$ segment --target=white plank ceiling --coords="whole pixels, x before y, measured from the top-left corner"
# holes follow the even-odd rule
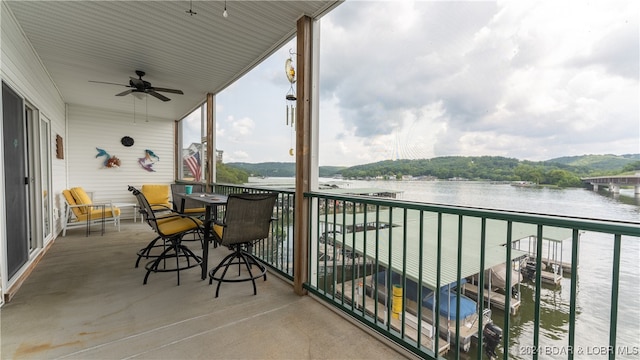
[[[295,36],[297,20],[302,16],[320,17],[338,5],[341,1],[227,1],[228,18],[222,17],[225,1],[193,1],[191,6],[196,15],[190,16],[186,12],[190,7],[190,1],[6,1],[58,88],[65,102],[123,112],[133,112],[133,95],[116,97],[115,94],[127,90],[124,86],[94,83],[89,81],[100,81],[127,85],[130,76],[136,77],[135,70],[146,71],[144,79],[156,87],[179,89],[184,90],[184,95],[160,93],[172,99],[166,103],[151,97],[147,100],[148,115],[174,120],[181,117],[204,100],[206,93],[217,93],[247,72]]]

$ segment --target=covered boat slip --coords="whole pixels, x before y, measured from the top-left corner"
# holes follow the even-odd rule
[[[369,275],[362,279],[350,280],[336,286],[336,295],[371,316],[376,318],[379,323],[398,333],[396,336],[403,336],[416,341],[420,336],[420,344],[433,351],[435,345],[434,292],[423,287],[423,297],[421,301],[417,301],[418,297],[417,286],[415,282],[408,280],[406,289],[402,290],[402,300],[398,304],[386,283],[386,276],[384,270],[376,275]],[[444,290],[448,287],[444,287],[440,293],[441,300],[440,307],[437,312],[439,316],[439,332],[438,353],[442,354],[449,350],[451,346],[456,344],[456,304],[457,298],[455,291]],[[478,328],[478,317],[476,303],[461,295],[461,309],[459,327],[459,345],[461,350],[467,353],[470,349],[473,338],[477,338]],[[485,311],[483,317],[483,324],[491,322],[489,311]],[[398,282],[399,274],[393,273],[394,284]],[[421,327],[420,335],[416,330]]]
[[[488,286],[483,293],[484,302],[490,306],[504,311],[506,306],[506,294],[513,294],[513,292],[508,290],[506,284],[507,263],[503,263],[485,270],[485,282]],[[511,289],[516,291],[516,297],[512,296],[509,302],[509,312],[515,316],[521,304],[520,295],[520,284],[522,280],[522,275],[520,271],[521,263],[524,259],[523,257],[512,260],[510,269],[511,273]],[[473,299],[478,301],[478,276],[474,275],[469,281],[463,285],[464,294]]]
[[[334,212],[319,215],[319,228],[315,229],[319,238],[325,239],[310,249],[318,253],[311,256],[316,259],[320,253],[326,253],[330,243],[362,256],[371,267],[373,274],[385,269],[391,269],[393,274],[400,274],[401,279],[394,279],[387,273],[387,279],[382,286],[378,286],[378,291],[383,290],[382,298],[388,299],[390,295],[385,284],[403,284],[402,276],[406,277],[405,285],[414,282],[434,291],[445,288],[447,292],[451,291],[459,281],[476,275],[486,270],[526,256],[526,252],[511,248],[511,258],[507,257],[508,221],[460,215],[447,214],[409,209],[392,208],[374,212],[346,214]],[[463,351],[468,351],[472,338],[477,336],[479,322],[474,321],[469,327],[460,319],[460,333],[456,335],[456,319],[441,314],[440,333],[450,335],[449,342],[455,345],[456,338],[460,339],[460,346]],[[510,240],[536,237],[538,233],[537,225],[512,222]],[[571,230],[546,226],[542,231],[543,238],[564,239],[571,235]],[[430,324],[435,323],[433,315],[435,308],[434,303],[430,308],[421,304],[422,320]],[[355,288],[336,283],[336,290],[346,298],[351,298]],[[417,314],[418,305],[405,294],[404,299],[407,312]],[[369,274],[353,274],[352,281],[362,279],[369,286]],[[368,306],[374,306],[375,302],[366,292],[362,295],[369,312]],[[490,313],[483,312],[483,325],[490,322]],[[520,280],[519,276],[509,283],[509,288]],[[481,267],[482,254],[485,260]],[[485,279],[485,284],[489,284],[490,279]],[[344,279],[344,284],[352,282]]]
[[[379,322],[383,324],[389,324],[389,328],[396,332],[404,335],[414,341],[418,338],[418,332],[417,330],[418,322],[417,318],[409,313],[405,314],[405,322],[404,333],[402,330],[402,320],[394,318],[391,314],[391,303],[384,300],[387,298],[379,295],[377,303],[374,297],[371,284],[373,276],[368,276],[365,280],[364,284],[357,280],[357,287],[353,281],[346,281],[336,288],[338,295],[344,299],[347,303],[353,303],[353,305],[364,310],[368,316],[376,317]],[[434,345],[434,333],[432,325],[426,321],[421,322],[420,341],[421,345],[433,351]],[[448,352],[450,348],[449,340],[442,335],[447,333],[441,331],[438,346],[438,354],[442,355]],[[416,311],[415,302],[405,304],[415,315]],[[430,309],[423,308],[423,316],[432,318],[432,313]],[[378,291],[384,291],[386,290],[379,286]],[[441,324],[445,324],[445,320],[441,320]]]
[[[337,244],[373,260],[373,262],[400,274],[405,273],[407,278],[417,282],[421,282],[431,290],[480,273],[481,267],[482,242],[484,233],[484,269],[488,269],[526,255],[528,252],[511,249],[511,259],[507,259],[506,245],[508,241],[507,230],[507,221],[490,219],[486,220],[476,217],[446,214],[424,211],[393,208],[373,212],[353,214],[320,214],[318,234],[329,234]],[[511,240],[537,237],[537,225],[512,222]],[[543,227],[542,238],[560,241],[571,237],[571,230],[557,227]],[[458,277],[458,245],[461,239],[461,250],[460,277]],[[319,244],[317,248],[312,247],[313,251],[323,251],[323,244]],[[439,237],[441,258],[438,265],[438,241]],[[440,264],[440,281],[438,282],[438,266]]]
[[[559,285],[565,273],[571,274],[572,266],[571,262],[563,262],[563,256],[565,251],[564,246],[564,241],[571,238],[558,239],[543,237],[542,244],[542,250],[540,256],[543,266],[540,274],[542,282],[551,285]],[[535,236],[517,240],[513,244],[513,248],[524,251],[526,251],[528,257],[523,272],[525,276],[530,278],[535,275],[535,264],[538,257],[537,250],[537,244]]]

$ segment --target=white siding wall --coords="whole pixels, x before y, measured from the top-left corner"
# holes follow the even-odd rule
[[[51,122],[52,145],[54,146],[56,133],[64,137],[65,133],[65,103],[34,50],[4,2],[2,2],[1,7],[2,18],[1,23],[2,33],[1,60],[1,70],[2,80],[12,87],[15,91],[36,107],[40,113],[48,118]],[[66,164],[64,160],[54,159],[52,163],[52,189],[54,193],[59,193],[66,187]],[[54,198],[54,208],[62,208],[59,200]],[[54,235],[61,229],[59,222],[55,222]],[[55,147],[51,153],[55,155]],[[0,203],[4,204],[4,197]]]
[[[111,200],[115,202],[137,202],[127,189],[128,184],[139,188],[142,184],[171,184],[174,179],[174,148],[173,121],[149,117],[149,122],[137,119],[134,125],[132,113],[120,113],[85,107],[68,105],[68,134],[65,141],[69,166],[68,187],[81,186],[87,191],[93,192],[94,200]],[[146,148],[151,150],[161,159],[153,165],[155,172],[148,172],[139,165],[138,159],[144,157]],[[122,165],[118,168],[103,168],[105,157],[95,158],[98,153],[96,147],[101,148],[111,155],[120,159]],[[134,145],[130,147],[123,146],[120,139],[125,136],[134,138]],[[125,208],[123,212],[123,218],[132,218],[132,208]]]
[[[65,106],[63,100],[37,55],[26,38],[3,0],[0,4],[0,26],[1,30],[0,63],[0,77],[20,95],[37,108],[39,112],[51,121],[52,145],[55,146],[55,134],[65,135]],[[4,174],[5,170],[2,139],[0,135],[0,189],[0,219],[2,219],[0,227],[0,275],[2,283],[2,288],[6,289],[9,284],[6,277],[5,258],[4,250],[6,246],[6,230],[3,225],[5,217]],[[66,185],[66,165],[64,160],[54,160],[52,166],[53,191],[58,194]],[[60,230],[59,224],[55,224],[54,235]],[[60,207],[59,203],[55,202],[54,207]],[[51,151],[55,155],[55,147]]]
[[[74,186],[82,186],[88,191],[92,191],[96,200],[111,200],[115,202],[136,202],[127,190],[127,185],[140,186],[145,183],[171,183],[173,179],[173,120],[150,118],[148,123],[141,119],[133,126],[132,114],[123,114],[65,104],[64,100],[4,1],[0,1],[0,78],[11,87],[51,122],[52,166],[51,171],[54,209],[61,215],[64,209],[61,191]],[[4,221],[0,221],[0,297],[3,297],[3,291],[13,284],[6,277],[6,231]],[[103,158],[96,158],[96,146],[121,159],[122,167],[115,169],[101,169]],[[5,219],[4,170],[3,140],[0,135],[0,215],[0,219]],[[151,149],[161,160],[154,165],[155,172],[147,172],[136,162],[145,155],[145,149]],[[55,159],[55,135],[60,135],[64,142],[64,159]],[[131,147],[124,147],[119,141],[124,135],[134,138],[135,144]],[[62,219],[58,218],[54,223],[54,239],[61,230]],[[132,209],[128,208],[122,213],[125,218],[132,216]],[[20,271],[15,278],[21,276]]]

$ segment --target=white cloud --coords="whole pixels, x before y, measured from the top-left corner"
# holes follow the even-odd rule
[[[225,162],[246,162],[251,160],[251,156],[246,152],[239,150],[235,151],[232,151],[234,152],[228,154],[226,153],[224,154],[225,160]]]
[[[247,117],[235,120],[233,117],[229,117],[227,120],[231,125],[231,136],[236,136],[234,137],[242,138],[252,134],[252,130],[253,130],[255,126],[253,120]]]
[[[350,165],[395,158],[420,158],[450,155],[498,155],[534,160],[543,160],[560,156],[593,153],[639,153],[639,43],[638,28],[639,6],[637,1],[510,1],[492,2],[392,1],[346,1],[321,20],[320,79],[320,165]],[[219,96],[218,119],[225,119],[218,133],[218,144],[228,149],[230,154],[244,150],[249,161],[294,161],[287,153],[293,142],[291,130],[285,124],[285,95],[290,87],[284,76],[284,63],[293,42],[281,49],[270,59]]]

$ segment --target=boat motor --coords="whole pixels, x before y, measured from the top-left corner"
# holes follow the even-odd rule
[[[523,275],[526,279],[531,281],[535,280],[536,274],[536,263],[534,262],[528,261],[525,266],[522,270]]]
[[[497,357],[496,348],[499,344],[502,339],[502,329],[491,322],[484,327],[483,332],[484,346],[485,354],[491,359]]]
[[[518,289],[514,286],[512,286],[511,290],[511,294],[513,298],[519,299],[519,293]]]

